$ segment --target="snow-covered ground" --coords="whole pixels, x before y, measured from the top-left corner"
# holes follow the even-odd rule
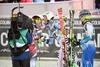
[[[40,67],[57,67],[57,59],[52,59],[54,58],[48,59],[43,59],[43,58],[39,61],[37,61],[37,67],[39,67],[38,63],[39,64],[40,62]],[[9,57],[0,57],[0,67],[12,67],[12,65],[11,58]],[[94,63],[94,67],[100,67],[100,59],[95,59]]]

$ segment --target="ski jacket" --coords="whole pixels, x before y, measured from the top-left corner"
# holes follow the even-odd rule
[[[16,47],[21,47],[25,45],[25,43],[27,43],[29,41],[27,40],[26,35],[27,34],[28,30],[19,30],[20,34],[22,35],[22,37],[20,36],[20,38],[19,39],[16,39]],[[10,46],[13,48],[14,48],[14,40],[12,39],[12,40],[10,40]],[[23,37],[23,39],[22,38]],[[24,39],[24,41],[23,40]],[[24,42],[25,41],[25,42]]]
[[[59,21],[57,20],[50,20],[46,25],[45,23],[45,28],[49,30],[48,31],[49,39],[47,39],[47,43],[49,44],[53,44],[53,40],[54,38],[52,37],[56,36],[57,40],[58,38],[60,43],[62,39],[61,36],[62,38],[61,34],[62,34],[60,30],[60,28]],[[59,38],[60,38],[60,39],[59,40]]]
[[[95,31],[93,26],[90,22],[86,22],[88,23],[84,24],[83,37],[83,38],[80,42],[80,44],[91,43],[92,45],[95,38]]]
[[[36,57],[37,55],[37,51],[38,39],[39,34],[36,28],[35,27],[32,33],[32,46],[34,46],[34,50],[32,51],[35,53],[31,54],[33,56],[31,57]]]
[[[16,43],[16,47],[18,52],[16,53],[14,53],[14,39],[9,40],[10,45],[12,54],[12,60],[23,60],[29,58],[30,56],[28,45],[29,44],[32,42],[32,37],[28,31],[28,29],[21,29],[19,30],[20,36],[17,40],[16,35],[15,33],[15,36],[16,40],[15,38]],[[18,34],[17,36],[19,36]]]

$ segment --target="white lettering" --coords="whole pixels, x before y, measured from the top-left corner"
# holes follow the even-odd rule
[[[10,20],[1,19],[3,20],[1,20],[0,18],[0,24],[5,24],[3,25],[10,24]]]
[[[97,37],[97,46],[95,47],[100,47],[100,34],[98,32]]]
[[[42,41],[44,39],[48,40],[46,39],[49,39],[49,35],[46,33],[42,33],[42,39],[41,37]],[[45,47],[43,46],[49,47],[49,45],[47,44],[44,43],[46,42],[42,42],[40,46],[41,47]]]
[[[56,39],[55,40],[55,44],[57,47],[61,47],[60,46],[58,43]]]
[[[4,43],[5,38],[4,40],[4,37],[7,38],[7,34],[4,32],[2,33],[1,34],[1,45],[3,46],[7,46],[8,45],[8,41],[6,40]]]

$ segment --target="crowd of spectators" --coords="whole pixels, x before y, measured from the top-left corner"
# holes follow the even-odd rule
[[[64,1],[70,1],[68,0],[0,0],[0,3],[12,3],[25,2],[51,2]]]
[[[12,3],[25,2],[52,2],[65,1],[71,1],[69,0],[0,0],[0,3]],[[100,0],[95,0],[95,9],[100,9]]]

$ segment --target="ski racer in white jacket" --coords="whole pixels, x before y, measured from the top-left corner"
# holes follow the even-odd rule
[[[79,14],[79,19],[80,17],[83,27],[83,39],[79,42],[82,46],[82,52],[83,50],[82,57],[82,67],[93,67],[93,61],[95,60],[93,60],[96,53],[96,49],[94,44],[95,36],[95,30],[93,26],[89,20],[91,15],[91,13],[87,10],[82,10]]]
[[[62,48],[63,50],[63,44],[62,43],[63,39],[63,35],[61,30],[60,27],[59,20],[54,20],[54,16],[52,12],[48,11],[47,11],[43,14],[45,23],[45,28],[48,29],[48,33],[49,37],[46,41],[46,44],[50,44],[48,45],[53,44],[54,39],[58,40],[57,41],[57,43],[60,47],[59,51],[58,52],[58,58],[57,63],[58,67],[62,67],[61,66],[63,67],[63,63],[62,65],[64,55],[63,52]]]

